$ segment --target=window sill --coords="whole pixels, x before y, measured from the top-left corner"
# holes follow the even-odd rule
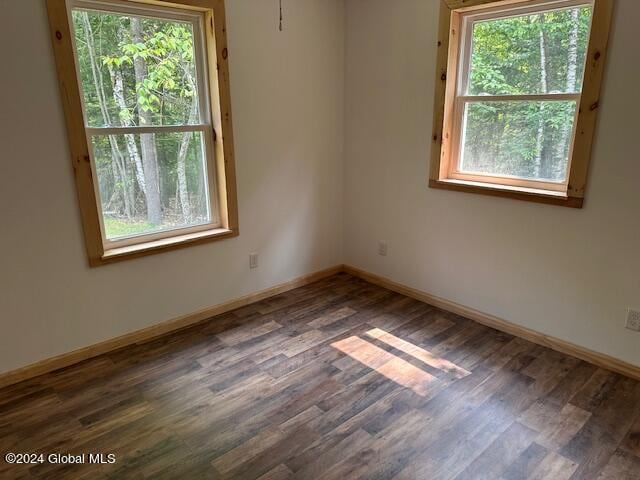
[[[238,229],[215,228],[213,229],[166,238],[137,244],[133,245],[105,250],[101,258],[91,260],[91,266],[96,266],[114,262],[180,248],[197,244],[238,236]]]
[[[583,202],[583,198],[568,196],[566,193],[549,190],[527,188],[486,183],[451,179],[432,180],[429,180],[429,187],[433,188],[503,197],[526,201],[562,206],[573,208],[582,208]]]

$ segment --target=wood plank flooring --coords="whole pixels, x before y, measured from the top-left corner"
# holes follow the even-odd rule
[[[640,383],[364,282],[344,273],[249,306],[147,344],[133,346],[0,390],[0,453],[115,454],[116,463],[68,465],[45,462],[29,465],[9,465],[0,458],[0,479],[321,479],[485,479],[489,480],[640,479]]]

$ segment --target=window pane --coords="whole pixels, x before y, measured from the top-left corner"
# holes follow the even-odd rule
[[[106,236],[108,240],[204,224],[211,221],[208,198],[203,134],[199,132],[116,135],[95,135],[92,141]]]
[[[496,102],[467,103],[463,121],[463,131],[462,152],[459,170],[465,172],[472,172],[503,176],[514,176],[522,178],[563,182],[566,178],[569,148],[571,141],[576,105],[576,101],[496,101]]]
[[[87,122],[90,127],[147,125],[175,125],[201,123],[198,102],[193,26],[189,23],[121,14],[74,9],[72,13],[75,36],[75,46]]]
[[[474,24],[468,95],[503,95],[554,93],[576,93],[581,91],[590,24],[591,7],[572,8],[486,21],[479,21]]]

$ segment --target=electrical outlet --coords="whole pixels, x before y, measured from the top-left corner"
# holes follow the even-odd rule
[[[629,308],[627,317],[626,326],[627,329],[635,331],[640,332],[640,311],[636,311]]]
[[[249,265],[251,269],[257,268],[258,266],[258,253],[251,253],[249,256]]]
[[[380,256],[387,256],[388,248],[387,242],[379,241],[378,248],[378,252]]]

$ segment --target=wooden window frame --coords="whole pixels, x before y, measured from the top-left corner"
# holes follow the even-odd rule
[[[104,242],[101,213],[98,203],[97,186],[94,177],[88,137],[83,113],[82,96],[76,67],[67,0],[47,0],[48,12],[59,84],[67,130],[88,260],[91,267],[203,243],[234,237],[239,235],[229,76],[224,0],[118,0],[114,2],[151,7],[167,7],[201,15],[203,19],[204,52],[208,82],[208,104],[206,108],[210,116],[210,125],[206,125],[205,138],[210,137],[208,150],[213,153],[213,171],[209,168],[210,195],[214,196],[218,214],[215,224],[178,230],[161,235],[142,235],[137,242]]]
[[[587,0],[581,1],[563,0],[441,0],[440,8],[431,157],[429,176],[429,187],[434,188],[504,197],[582,209],[584,199],[602,81],[614,0]],[[520,8],[536,7],[542,4],[551,6],[593,3],[591,28],[587,50],[582,92],[578,94],[552,95],[558,99],[572,97],[578,101],[578,109],[574,125],[574,137],[570,150],[567,182],[563,185],[532,180],[455,172],[453,166],[458,164],[456,124],[454,112],[459,79],[458,70],[461,41],[461,19],[465,15],[504,10],[510,8]]]

